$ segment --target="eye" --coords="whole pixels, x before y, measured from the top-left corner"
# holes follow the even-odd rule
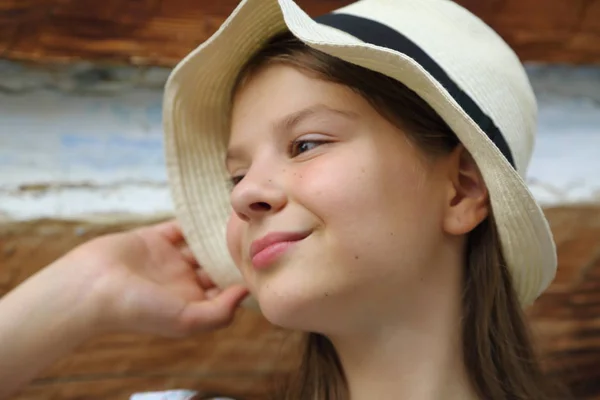
[[[289,152],[291,157],[295,157],[301,154],[311,150],[321,145],[328,143],[328,141],[322,140],[316,140],[297,140],[293,141],[290,145]]]
[[[241,180],[245,177],[242,175],[237,175],[239,176],[234,176],[229,179],[228,183],[231,188],[235,187],[237,184],[241,182]]]

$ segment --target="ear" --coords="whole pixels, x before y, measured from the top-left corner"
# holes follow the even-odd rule
[[[448,172],[448,201],[443,223],[445,232],[454,235],[462,235],[471,231],[487,217],[489,212],[488,192],[478,167],[469,152],[468,152],[461,143],[453,152],[450,157]]]

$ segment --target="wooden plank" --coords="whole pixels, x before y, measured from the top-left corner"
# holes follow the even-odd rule
[[[103,377],[93,377],[89,379],[78,380],[52,381],[38,381],[12,400],[108,400],[128,400],[132,394],[150,391],[177,390],[184,388],[194,388],[200,395],[216,397],[228,397],[249,400],[264,400],[269,392],[263,388],[271,386],[273,381],[276,377],[262,377],[255,374],[244,376],[234,376],[214,377],[209,379],[192,376],[165,376],[129,377],[125,376]],[[164,388],[160,390],[151,390],[147,388]]]
[[[136,392],[183,388],[251,399],[264,398],[278,378],[294,367],[297,360],[293,355],[297,348],[298,335],[273,327],[260,316],[251,311],[240,310],[233,324],[225,329],[183,340],[176,340],[138,335],[112,335],[98,338],[86,344],[42,374],[16,399],[123,399]],[[0,224],[0,297],[65,252],[85,241],[103,234],[119,231],[158,221],[154,218],[124,221],[116,215],[113,220],[107,219],[101,222],[46,220]]]
[[[298,336],[273,327],[256,314],[242,311],[230,328],[184,340],[172,340],[136,335],[115,335],[99,338],[85,345],[52,367],[30,385],[16,400],[51,399],[55,400],[125,398],[135,392],[186,388],[213,392],[241,398],[264,398],[274,382],[296,365],[297,358],[293,350],[297,345]],[[600,345],[600,218],[600,206],[575,206],[545,209],[557,242],[559,257],[559,273],[551,288],[527,311],[542,351],[548,373],[566,383],[573,391],[577,399],[600,399]],[[0,225],[0,296],[66,251],[84,241],[105,233],[117,231],[155,221],[150,219],[127,222],[116,218],[102,222],[46,220],[12,222]]]
[[[600,0],[552,0],[540,2],[539,0],[459,0],[458,2],[473,11],[497,31],[516,51],[522,60],[529,61],[578,64],[600,63]]]
[[[102,62],[172,66],[189,51],[208,38],[238,4],[238,0],[168,0],[107,0],[103,1],[87,0],[70,1],[56,0],[0,0],[0,57],[46,63],[92,60]],[[579,64],[600,62],[600,0],[551,0],[544,2],[537,0],[457,0],[488,23],[504,37],[524,61],[536,61]],[[298,4],[311,15],[318,15],[352,2],[352,0],[298,0]]]
[[[100,214],[127,214],[139,216],[172,212],[172,203],[167,184],[163,145],[162,104],[163,87],[170,69],[161,67],[77,65],[55,66],[26,66],[14,61],[0,60],[0,149],[0,171],[7,171],[0,181],[0,218],[24,220],[44,218],[67,219]],[[598,153],[600,142],[600,67],[553,66],[527,66],[528,74],[539,103],[538,134],[532,159],[526,176],[528,186],[534,195],[544,206],[599,202],[600,198],[600,160]]]
[[[594,207],[554,208],[546,211],[556,241],[559,258],[559,267],[557,277],[549,289],[534,305],[528,312],[535,333],[549,374],[564,382],[571,390],[575,399],[600,399],[600,320],[600,240],[600,208]]]

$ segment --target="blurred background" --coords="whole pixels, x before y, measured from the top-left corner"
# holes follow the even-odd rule
[[[161,112],[162,88],[175,63],[212,34],[237,4],[237,0],[0,0],[0,296],[72,247],[95,236],[163,219],[171,214],[162,149]],[[566,383],[578,399],[600,399],[600,0],[458,0],[492,26],[510,43],[526,66],[540,103],[539,136],[527,179],[532,191],[544,206],[558,245],[559,273],[551,288],[528,312],[541,347],[548,373]],[[51,368],[28,387],[17,399],[125,399],[137,392],[185,388],[246,399],[261,398],[272,381],[292,367],[295,355],[289,350],[297,337],[271,327],[257,315],[242,313],[230,329],[187,340],[170,340],[128,335],[111,336],[95,340]],[[310,15],[319,15],[351,2],[346,0],[297,0]]]

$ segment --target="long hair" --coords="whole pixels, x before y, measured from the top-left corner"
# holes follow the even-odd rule
[[[487,218],[469,234],[465,250],[466,254],[463,288],[463,315],[462,338],[464,362],[472,385],[483,400],[535,400],[562,399],[547,381],[534,351],[521,306],[518,300],[504,257],[491,210]],[[426,102],[400,82],[384,75],[344,61],[311,48],[286,32],[272,39],[243,68],[233,89],[233,94],[260,69],[273,64],[285,64],[296,68],[312,76],[348,87],[368,101],[380,114],[405,132],[410,140],[427,156],[435,157],[450,154],[459,144],[459,140],[449,127]],[[305,339],[304,352],[299,369],[292,374],[281,393],[276,394],[276,400],[342,400],[350,397],[343,369],[333,344],[323,335],[308,332]]]

